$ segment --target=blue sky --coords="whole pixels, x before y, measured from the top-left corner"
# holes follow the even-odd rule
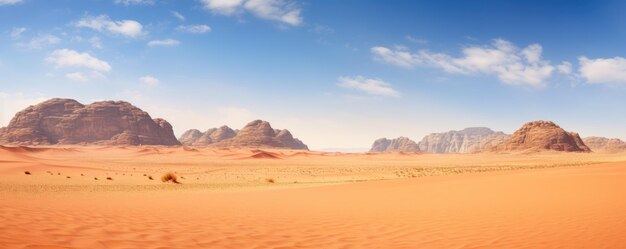
[[[0,126],[7,125],[13,114],[29,105],[51,97],[73,98],[85,103],[101,100],[126,100],[149,112],[152,116],[165,118],[173,124],[177,135],[190,128],[203,130],[225,124],[237,129],[253,119],[269,120],[275,128],[288,128],[313,149],[338,148],[368,148],[376,138],[406,136],[418,140],[428,133],[462,129],[471,126],[485,126],[510,133],[527,121],[542,119],[555,121],[565,129],[579,132],[583,136],[605,136],[626,139],[626,45],[626,3],[622,1],[351,1],[227,0],[107,0],[83,1],[0,0]]]

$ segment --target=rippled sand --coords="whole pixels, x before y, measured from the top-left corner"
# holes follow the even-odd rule
[[[626,185],[626,156],[617,154],[450,155],[394,154],[380,155],[234,149],[226,150],[151,147],[135,148],[72,147],[43,149],[0,148],[0,244],[2,248],[626,248],[626,199],[622,196]],[[165,184],[158,180],[167,171],[176,171],[183,184]]]

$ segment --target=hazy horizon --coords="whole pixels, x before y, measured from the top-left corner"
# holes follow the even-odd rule
[[[626,16],[626,1],[577,2],[565,1],[480,1],[451,3],[447,1],[398,1],[391,3],[368,1],[202,0],[175,1],[157,0],[40,1],[32,0],[0,0],[0,76],[0,127],[6,126],[16,111],[50,98],[71,98],[87,104],[100,100],[123,100],[171,123],[177,137],[190,128],[203,130],[224,125],[239,129],[253,119],[267,120],[276,128],[289,130],[313,150],[334,149],[350,150],[368,148],[377,138],[406,136],[417,141],[428,134],[481,126],[510,134],[529,120],[551,120],[566,130],[578,132],[582,137],[601,136],[626,140],[624,108],[626,104]]]

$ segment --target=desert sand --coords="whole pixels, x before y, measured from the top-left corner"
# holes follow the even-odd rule
[[[434,155],[414,153],[356,154],[254,149],[221,149],[147,146],[131,147],[64,146],[60,147],[0,147],[0,244],[2,248],[626,248],[626,199],[622,196],[626,185],[626,154],[578,153],[549,152],[529,154],[499,153]],[[159,180],[166,172],[175,172],[182,184],[164,183]]]

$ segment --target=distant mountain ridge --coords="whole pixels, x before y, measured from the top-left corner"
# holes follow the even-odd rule
[[[440,133],[433,133],[426,136],[418,143],[405,137],[401,137],[391,140],[386,138],[382,138],[375,141],[369,152],[418,152],[441,153],[473,153],[481,151],[486,148],[493,146],[500,143],[510,136],[501,132],[497,132],[485,127],[471,127],[458,131],[451,131]]]
[[[487,148],[500,143],[510,136],[502,132],[497,132],[485,127],[471,127],[458,131],[454,130],[442,133],[433,133],[426,136],[419,142],[419,147],[420,151],[434,153],[472,153],[479,152]]]
[[[259,147],[282,148],[302,150],[308,150],[308,148],[303,142],[298,139],[293,137],[291,133],[287,130],[273,129],[268,121],[256,120],[249,123],[239,131],[233,130],[227,126],[223,126],[219,128],[212,128],[203,133],[195,129],[189,130],[182,134],[179,140],[183,145],[192,146],[225,147]]]
[[[626,142],[619,139],[613,138],[612,139],[603,137],[584,137],[583,141],[592,151],[597,152],[607,152],[611,153],[622,152],[626,151]]]
[[[374,142],[369,152],[420,152],[418,144],[406,137],[399,137],[395,139],[391,139],[383,138],[379,139]]]

